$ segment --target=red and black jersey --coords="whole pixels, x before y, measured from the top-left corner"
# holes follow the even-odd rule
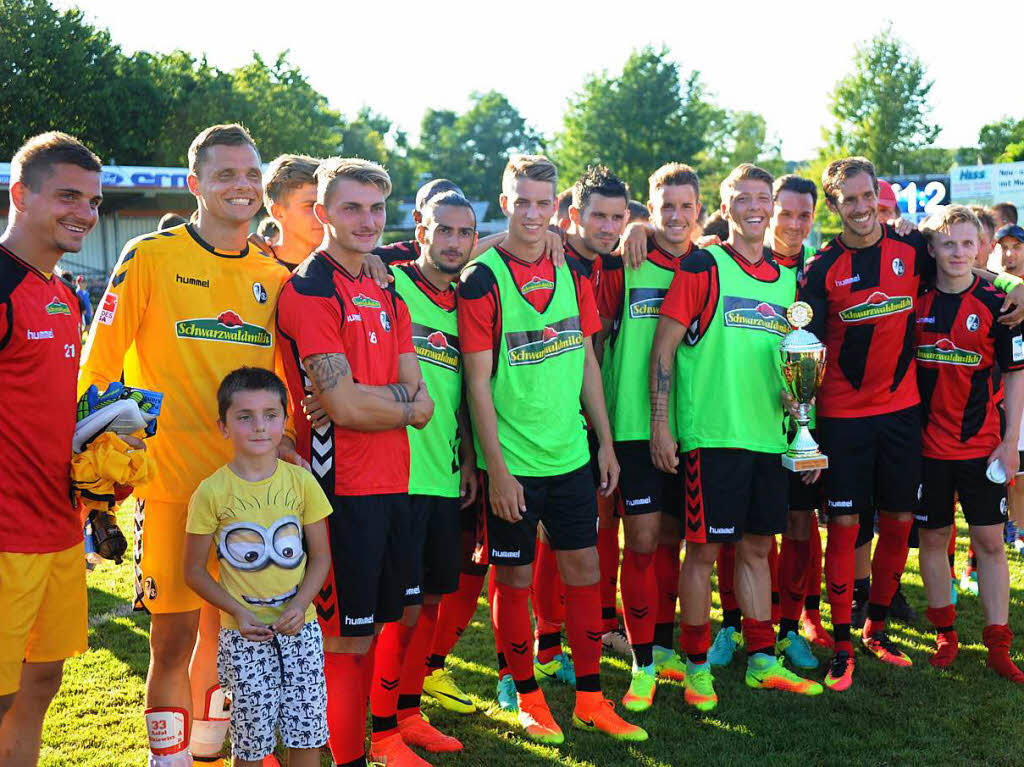
[[[602,280],[596,291],[597,306],[600,316],[604,319],[612,321],[616,328],[619,323],[624,304],[625,280],[623,259],[617,255],[603,256]],[[659,246],[654,237],[649,237],[647,243],[647,258],[657,265],[675,272],[680,261],[694,252],[692,244],[688,245],[686,252],[676,257]]]
[[[1001,441],[1000,417],[994,392],[993,378],[998,371],[1008,372],[1024,369],[1024,340],[1020,326],[1010,327],[997,322],[1006,294],[976,277],[970,287],[962,293],[951,294],[932,289],[918,300],[915,340],[918,384],[922,401],[923,455],[928,458],[955,460],[988,457]]]
[[[419,243],[415,240],[409,240],[405,241],[400,241],[377,247],[372,252],[383,260],[385,264],[390,265],[416,260],[420,254],[420,248]]]
[[[581,275],[590,282],[592,290],[596,296],[602,277],[602,256],[598,255],[592,260],[585,257],[574,248],[568,240],[564,245],[566,261]]]
[[[806,271],[798,296],[813,309],[813,319],[808,329],[825,344],[827,351],[826,373],[817,397],[817,413],[823,416],[844,418],[863,417],[898,411],[919,403],[914,366],[915,305],[922,283],[922,278],[933,264],[923,235],[917,230],[900,237],[890,225],[883,225],[880,239],[872,245],[862,248],[848,248],[838,236],[817,254]]]
[[[501,309],[495,277],[487,265],[471,264],[461,274],[458,289],[458,319],[460,344],[464,354],[492,350],[496,355],[500,345],[501,321]],[[544,284],[554,286],[555,269],[549,258],[541,258],[534,262],[523,261],[502,248],[495,248],[506,264],[521,294],[537,311],[544,311],[554,295],[553,287],[543,287]],[[584,336],[592,336],[602,328],[590,282],[578,271],[578,267],[568,262],[574,281],[580,313],[581,330]],[[531,280],[542,286],[526,291],[522,290]]]
[[[720,295],[717,262],[707,250],[699,249],[693,251],[680,262],[661,307],[661,314],[677,321],[687,328],[684,343],[693,347],[698,343],[714,319]],[[752,264],[727,244],[720,245],[748,275],[763,282],[775,282],[780,277],[780,267],[770,256],[770,249],[764,248],[763,257],[756,263]]]
[[[72,289],[56,276],[47,276],[0,245],[0,379],[4,383],[0,413],[0,551],[36,553],[60,551],[82,541],[82,524],[72,500],[70,474],[76,406],[76,388],[81,339],[79,302]]]
[[[392,265],[392,269],[401,269],[434,304],[445,311],[450,312],[454,311],[456,306],[456,294],[454,284],[442,291],[437,289],[423,274],[415,261]]]
[[[284,287],[278,303],[277,322],[289,392],[297,404],[312,387],[301,361],[316,354],[345,354],[355,383],[382,387],[399,381],[399,354],[415,352],[412,342],[410,315],[405,303],[391,287],[382,290],[371,277],[351,274],[322,250],[299,266]],[[307,419],[295,418],[298,452],[309,461],[328,495],[349,496],[408,492],[409,448],[405,427],[367,433],[332,425],[313,431]]]

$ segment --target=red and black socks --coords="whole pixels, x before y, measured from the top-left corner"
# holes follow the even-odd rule
[[[653,647],[658,587],[654,564],[655,555],[651,553],[639,553],[627,547],[623,555],[621,578],[624,623],[633,652],[635,665],[639,668],[649,666],[653,661]]]
[[[868,637],[885,629],[885,621],[889,607],[896,593],[905,566],[908,553],[908,542],[913,519],[901,520],[887,514],[879,514],[877,526],[878,530],[878,538],[872,559],[872,569],[867,621],[863,631]]]
[[[958,650],[958,637],[954,627],[956,616],[956,609],[952,604],[937,608],[928,608],[925,615],[936,631],[936,651],[929,660],[931,665],[938,668],[948,667],[956,657]]]
[[[852,591],[855,574],[855,546],[859,525],[842,526],[835,522],[829,522],[824,562],[824,569],[831,606],[835,645],[837,651],[853,652],[851,638]]]

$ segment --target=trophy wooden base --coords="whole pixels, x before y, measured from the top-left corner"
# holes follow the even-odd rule
[[[819,454],[815,456],[800,457],[787,454],[782,454],[782,465],[787,469],[794,472],[805,472],[820,469],[827,469],[829,464],[827,456]]]

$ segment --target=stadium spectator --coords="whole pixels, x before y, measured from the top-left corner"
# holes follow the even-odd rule
[[[1013,203],[1007,202],[1002,202],[994,204],[990,209],[995,220],[997,230],[1005,226],[1018,223],[1018,212],[1017,208]]]

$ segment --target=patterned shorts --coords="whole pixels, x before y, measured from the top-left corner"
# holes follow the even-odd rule
[[[231,695],[230,736],[233,754],[244,760],[257,761],[272,753],[275,743],[275,729],[279,729],[282,743],[289,748],[321,748],[329,738],[326,717],[326,691],[322,632],[316,622],[309,622],[294,636],[277,634],[269,641],[256,642],[245,639],[237,630],[222,628],[219,633],[218,670],[220,685]]]

